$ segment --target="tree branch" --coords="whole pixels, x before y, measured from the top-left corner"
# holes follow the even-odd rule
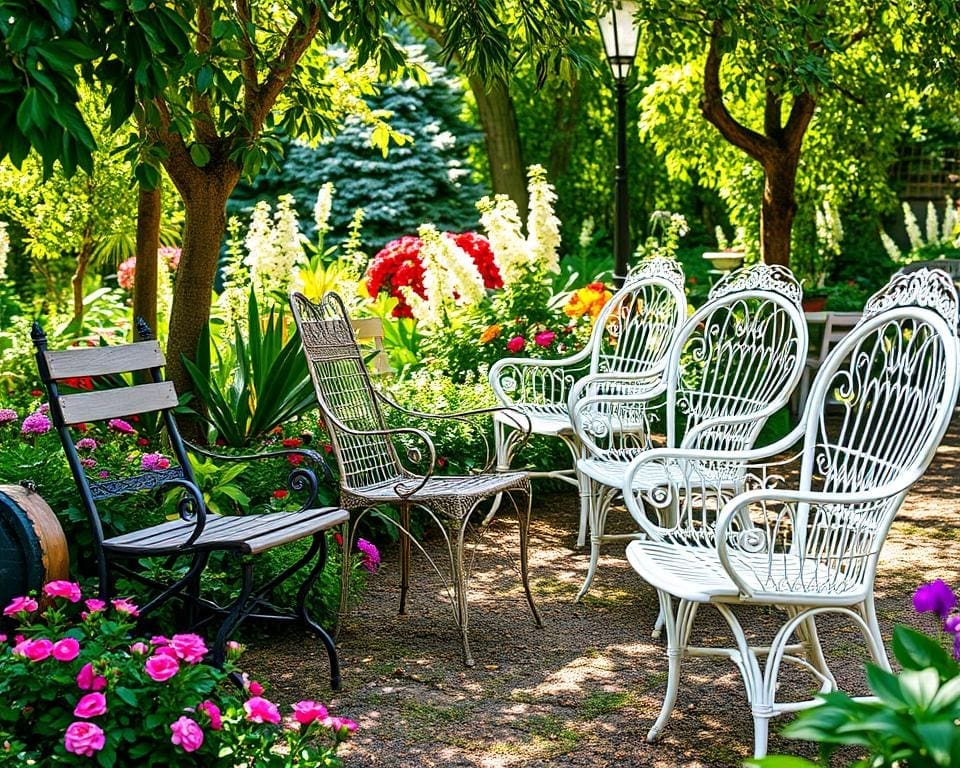
[[[245,115],[248,120],[248,128],[251,138],[256,137],[262,128],[267,115],[285,86],[297,64],[318,33],[321,8],[318,3],[314,3],[307,20],[300,19],[292,26],[279,52],[269,68],[269,73],[258,92],[245,104]]]
[[[218,137],[213,118],[209,97],[199,92],[194,82],[192,97],[192,115],[191,119],[195,135],[198,141],[204,144],[213,143]],[[209,51],[212,45],[212,23],[213,19],[210,5],[206,3],[199,3],[197,10],[197,27],[196,50],[202,60]]]
[[[783,132],[783,144],[789,152],[799,154],[804,136],[815,112],[816,100],[814,96],[806,91],[795,97],[791,111]]]
[[[255,42],[249,34],[249,28],[252,23],[252,16],[248,0],[236,0],[235,4],[238,21],[242,30],[242,37],[241,44],[244,54],[240,62],[240,67],[244,85],[243,89],[244,109],[248,113],[253,102],[258,98],[260,86],[257,69],[258,50]]]
[[[782,96],[767,84],[765,95],[764,118],[764,132],[766,136],[775,140],[779,140],[781,136],[783,128],[782,123]]]
[[[772,140],[748,128],[736,120],[729,112],[723,100],[722,88],[720,82],[720,72],[723,55],[719,47],[719,41],[722,34],[722,27],[720,21],[713,21],[709,46],[704,69],[704,91],[700,106],[703,116],[718,129],[727,140],[758,161],[763,163],[775,149]]]

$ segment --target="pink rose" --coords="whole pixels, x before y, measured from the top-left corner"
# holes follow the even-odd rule
[[[68,637],[55,642],[52,649],[52,654],[55,659],[62,662],[70,662],[78,656],[80,649],[79,643],[76,639]]]
[[[107,683],[105,678],[95,674],[92,663],[87,662],[76,677],[77,686],[82,690],[89,690],[98,691],[104,689]]]
[[[64,742],[67,751],[82,756],[90,757],[103,748],[105,743],[104,731],[96,724],[82,721],[73,722],[66,730]]]
[[[242,681],[244,689],[254,696],[260,696],[264,691],[263,686],[254,680],[250,680],[248,675],[246,673],[242,673]]]
[[[507,350],[514,354],[524,349],[527,341],[521,336],[515,336],[508,341],[506,345]]]
[[[280,722],[280,715],[277,706],[268,700],[259,696],[253,696],[245,702],[243,706],[246,713],[246,720],[257,723],[271,723],[275,724]]]
[[[165,645],[169,644],[169,639],[162,635],[155,635],[150,638],[150,643],[156,646]]]
[[[555,339],[556,335],[553,331],[543,331],[535,335],[535,344],[541,347],[549,347]]]
[[[170,641],[170,645],[175,651],[177,656],[190,664],[195,664],[202,661],[208,650],[202,638],[195,634],[177,634],[172,637]]]
[[[30,597],[19,596],[14,598],[4,609],[3,616],[10,616],[20,612],[34,612],[38,610],[39,606],[36,600]]]
[[[44,594],[51,597],[61,597],[66,599],[73,603],[79,602],[82,596],[80,588],[78,584],[64,580],[50,581],[43,588]]]
[[[106,606],[105,601],[93,598],[89,599],[85,600],[84,604],[91,613],[102,611]]]
[[[112,601],[112,605],[118,613],[125,614],[134,617],[139,616],[139,608],[133,603],[125,599],[116,599]]]
[[[145,669],[148,675],[154,680],[158,682],[163,682],[176,675],[179,670],[179,664],[176,659],[168,655],[157,654],[148,659],[145,664]]]
[[[310,700],[303,700],[293,704],[294,717],[301,725],[308,725],[317,720],[322,720],[328,717],[327,709],[320,703]]]
[[[342,737],[355,732],[358,727],[356,723],[348,718],[336,717],[327,717],[322,724],[332,729],[336,733]]]
[[[104,694],[99,692],[85,694],[78,702],[73,713],[75,717],[86,718],[92,718],[104,714],[107,710],[106,700]]]
[[[20,641],[13,649],[13,654],[23,656],[27,658],[32,662],[42,661],[51,656],[53,649],[53,644],[49,639],[43,638],[38,638]]]
[[[196,707],[198,710],[206,713],[210,720],[210,726],[213,730],[218,731],[222,729],[222,716],[219,707],[210,700],[206,700]]]
[[[185,752],[193,752],[200,748],[204,740],[204,735],[200,726],[194,720],[182,715],[179,719],[170,725],[170,729],[172,733],[171,742],[175,745],[181,746]]]
[[[132,644],[129,649],[130,653],[138,655],[144,655],[149,654],[150,650],[149,646],[142,642],[139,641]]]

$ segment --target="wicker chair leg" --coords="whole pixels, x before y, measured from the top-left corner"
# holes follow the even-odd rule
[[[455,604],[453,606],[454,616],[460,630],[462,640],[464,664],[468,667],[473,667],[475,663],[471,652],[468,635],[469,613],[466,574],[463,557],[464,542],[469,516],[467,515],[460,526],[458,531],[451,530],[448,535],[456,536],[456,540],[450,544],[450,560],[452,583]]]
[[[519,526],[521,578],[528,603],[535,619],[537,626],[543,627],[542,619],[534,600],[529,583],[528,557],[529,545],[529,526],[532,502],[532,496],[529,490],[524,492],[525,499],[523,503],[518,503],[515,498],[511,498],[516,510]]]
[[[328,553],[328,547],[325,532],[319,532],[314,535],[310,551],[316,553],[316,558],[313,566],[298,590],[296,606],[297,612],[302,622],[321,640],[327,651],[330,666],[331,686],[332,690],[339,690],[341,685],[341,676],[337,651],[335,642],[323,627],[313,619],[306,605],[307,598],[311,589],[319,577],[327,561]]]

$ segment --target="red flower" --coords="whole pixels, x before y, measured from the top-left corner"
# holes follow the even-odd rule
[[[141,446],[145,446],[149,445],[149,440],[146,438],[141,437],[137,439],[137,445]]]
[[[387,292],[399,301],[392,311],[394,317],[412,317],[412,311],[399,288],[403,286],[410,287],[420,298],[426,298],[423,282],[424,269],[419,254],[421,242],[418,236],[404,236],[389,243],[374,256],[367,269],[367,289],[370,295],[374,296],[382,290]]]
[[[343,539],[342,534],[338,533],[340,532],[335,532],[334,535],[334,539],[337,545],[341,547],[342,549],[343,543]]]
[[[292,437],[288,438],[284,438],[281,442],[283,446],[288,447],[299,447],[304,442],[298,437]]]
[[[273,492],[273,498],[280,500],[285,499],[289,494],[288,490],[282,489],[278,489]]]
[[[329,454],[333,452],[333,448],[332,444],[327,443],[323,445],[323,449],[325,453]]]
[[[484,286],[489,289],[498,289],[503,287],[502,278],[488,239],[474,232],[466,232],[455,235],[448,233],[454,240],[456,244],[470,256],[483,279]]]
[[[291,465],[296,466],[300,465],[304,460],[304,456],[300,454],[292,454],[287,456],[287,460]]]
[[[93,381],[91,377],[72,377],[62,380],[65,385],[75,389],[92,390],[93,388]]]
[[[39,397],[43,394],[42,390],[37,389],[33,389],[30,393],[32,397]]]

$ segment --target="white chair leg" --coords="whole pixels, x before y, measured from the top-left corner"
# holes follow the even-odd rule
[[[657,719],[647,734],[647,742],[653,742],[658,739],[669,720],[675,706],[679,688],[680,671],[683,649],[681,634],[689,635],[686,625],[693,615],[687,616],[691,605],[682,600],[679,601],[676,614],[674,614],[671,595],[658,590],[661,615],[665,616],[665,625],[667,632],[667,646],[668,674],[667,687],[661,709]]]
[[[859,612],[862,616],[869,632],[873,639],[874,648],[879,650],[879,654],[872,653],[875,663],[886,671],[891,671],[891,667],[884,643],[876,613],[876,609],[872,596],[869,596],[858,608]]]
[[[580,481],[585,482],[588,488],[588,517],[590,536],[590,556],[587,574],[574,602],[579,602],[589,590],[598,567],[600,548],[604,532],[606,519],[613,500],[616,495],[616,490],[595,482],[591,478],[580,475]]]
[[[577,543],[579,547],[585,546],[587,533],[590,528],[589,522],[591,513],[591,479],[577,472],[577,477],[580,505],[580,518]],[[574,467],[576,467],[576,458],[574,462]]]
[[[493,424],[497,471],[508,471],[512,460],[514,441],[509,439],[506,424],[494,419]],[[497,494],[492,500],[490,508],[480,525],[485,526],[491,522],[501,506],[503,494]]]

